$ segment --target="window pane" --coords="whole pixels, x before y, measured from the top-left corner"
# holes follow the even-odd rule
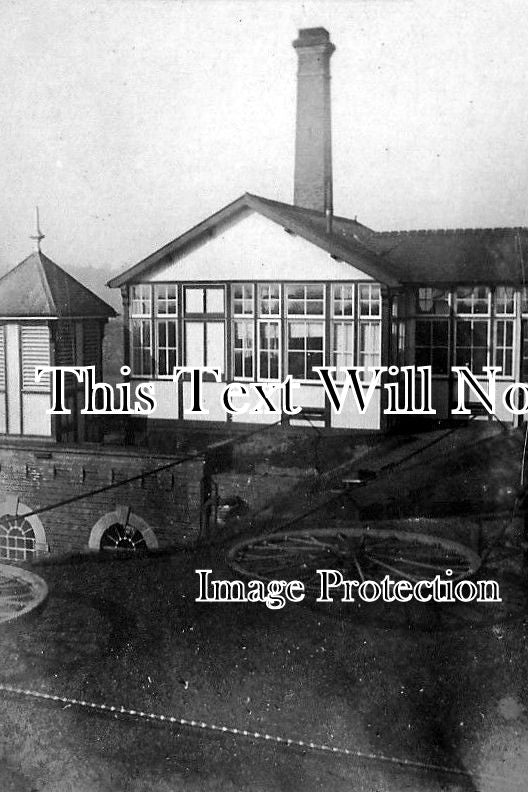
[[[177,324],[175,320],[157,320],[158,369],[157,372],[159,376],[168,376],[172,374],[173,369],[177,364]]]
[[[185,325],[185,365],[197,367],[205,365],[204,356],[204,322],[187,322]]]
[[[289,352],[288,357],[288,373],[292,375],[295,379],[305,379],[305,361],[303,352]]]
[[[158,315],[177,314],[177,286],[175,285],[159,285],[155,286],[155,290],[156,310]]]
[[[415,328],[415,340],[416,346],[429,346],[431,338],[431,322],[417,320]]]
[[[293,284],[286,286],[286,295],[287,313],[290,315],[324,315],[324,285],[315,285],[309,286]]]
[[[482,286],[476,287],[458,287],[456,293],[456,309],[458,314],[485,314],[489,312],[489,288]]]
[[[334,323],[333,342],[333,365],[337,367],[337,372],[336,377],[341,380],[344,376],[344,372],[340,371],[341,366],[345,368],[354,365],[354,328],[351,322],[342,322],[338,323]]]
[[[317,378],[317,373],[312,368],[323,364],[324,332],[324,324],[320,322],[290,322],[288,324],[288,372],[297,378],[306,379],[312,379]]]
[[[458,321],[457,324],[457,346],[469,347],[471,344],[472,333],[471,332],[471,321]]]
[[[486,347],[488,338],[488,327],[487,322],[473,322],[473,342],[474,346],[479,346]]]
[[[280,315],[280,290],[278,284],[263,284],[259,286],[259,313],[264,316],[269,315]]]
[[[379,285],[365,284],[359,284],[359,312],[361,317],[376,317],[381,315],[381,293]]]
[[[207,366],[218,368],[224,374],[225,366],[224,360],[225,358],[225,334],[223,322],[206,322],[206,329],[207,351]]]
[[[447,321],[435,321],[431,323],[432,329],[432,341],[435,346],[448,346],[449,326]]]
[[[473,351],[473,355],[472,370],[476,373],[481,373],[483,368],[483,367],[487,365],[487,350],[480,348],[475,348]]]
[[[288,300],[294,299],[303,301],[305,297],[305,287],[301,285],[290,285],[286,287],[287,295]]]
[[[253,378],[253,323],[250,321],[239,321],[234,322],[233,333],[234,361],[234,376],[238,377]]]
[[[418,313],[422,313],[438,315],[445,315],[449,314],[449,292],[441,289],[428,287],[421,287],[418,291],[418,306],[417,304]]]
[[[134,316],[142,316],[151,314],[151,285],[141,284],[130,287],[130,313]]]
[[[151,333],[150,320],[133,319],[130,326],[131,332],[132,362],[132,374],[139,376],[152,375],[152,354]]]
[[[233,315],[253,315],[253,284],[235,284],[233,287]]]
[[[333,286],[333,316],[353,316],[354,298],[354,288],[352,284],[348,285],[342,284],[337,284]]]
[[[497,287],[495,294],[495,313],[501,315],[510,315],[514,313],[514,289],[511,287]]]
[[[204,290],[200,288],[185,288],[185,309],[187,313],[204,313]]]
[[[278,379],[279,375],[279,363],[280,335],[278,322],[259,322],[259,379]]]
[[[380,332],[380,322],[362,322],[359,329],[360,335],[359,365],[367,367],[372,366],[379,365],[380,359],[380,341],[381,337]]]
[[[206,313],[224,313],[224,288],[206,288]]]

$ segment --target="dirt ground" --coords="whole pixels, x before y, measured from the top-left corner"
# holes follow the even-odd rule
[[[478,628],[468,621],[431,624],[401,620],[398,628],[379,623],[366,611],[321,610],[299,603],[274,612],[259,604],[197,604],[197,568],[213,568],[217,577],[228,575],[220,550],[213,556],[185,551],[168,556],[122,560],[70,559],[33,567],[50,585],[50,597],[43,612],[0,633],[1,682],[25,688],[244,729],[422,763],[419,769],[379,760],[340,755],[180,727],[173,727],[0,693],[0,788],[5,792],[161,792],[190,791],[311,792],[317,790],[388,792],[458,791],[503,792],[526,789],[528,742],[527,631],[523,608],[512,608],[506,621],[503,613],[490,610]],[[458,775],[430,768],[435,764],[461,771]]]

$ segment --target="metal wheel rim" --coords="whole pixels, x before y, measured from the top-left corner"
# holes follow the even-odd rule
[[[48,587],[43,579],[28,570],[5,564],[0,564],[0,624],[4,624],[26,615],[41,605],[48,596]]]
[[[312,540],[313,546],[306,545],[306,549],[312,549],[315,554],[317,550],[317,540],[333,539],[335,542],[341,535],[348,539],[362,539],[393,540],[402,546],[414,544],[423,548],[437,548],[447,554],[458,556],[466,568],[453,574],[450,579],[454,582],[467,578],[475,574],[480,566],[481,560],[477,553],[461,543],[436,536],[387,528],[350,527],[341,529],[328,528],[274,533],[238,541],[229,548],[227,554],[228,563],[236,573],[245,577],[266,581],[272,579],[282,579],[280,572],[289,567],[278,564],[278,574],[274,573],[273,569],[267,570],[265,574],[246,569],[239,557],[244,550],[267,545],[277,553],[277,562],[281,557],[281,542],[284,548],[288,542]],[[402,570],[398,570],[388,563],[386,573],[396,572],[399,579],[415,580],[420,579]],[[317,568],[325,568],[323,548],[321,548],[321,562]],[[437,564],[438,570],[437,574],[441,574],[441,564]],[[444,570],[449,568],[449,563],[444,563]],[[416,566],[421,562],[412,562]],[[302,548],[298,549],[302,554]]]

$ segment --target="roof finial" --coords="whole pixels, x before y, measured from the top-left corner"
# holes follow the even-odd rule
[[[41,232],[40,228],[39,215],[39,209],[36,205],[36,235],[29,236],[31,237],[29,238],[36,241],[37,252],[41,253],[41,242],[46,236]]]

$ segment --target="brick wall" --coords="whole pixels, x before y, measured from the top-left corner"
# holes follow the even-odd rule
[[[119,506],[127,506],[153,530],[160,547],[197,540],[200,523],[201,484],[203,473],[203,460],[198,457],[193,460],[159,473],[39,515],[51,553],[87,551],[91,529],[99,519]],[[31,509],[37,509],[159,467],[177,458],[123,449],[93,449],[21,442],[2,445],[0,449],[0,504],[10,496],[18,496],[20,501]]]

